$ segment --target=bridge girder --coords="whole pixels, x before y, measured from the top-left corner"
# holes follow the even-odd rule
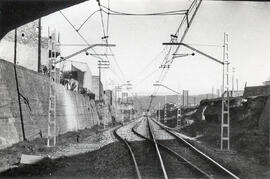
[[[41,17],[48,15],[57,11],[86,1],[87,0],[1,0],[0,3],[0,39],[1,39],[10,31],[16,28],[32,21]]]

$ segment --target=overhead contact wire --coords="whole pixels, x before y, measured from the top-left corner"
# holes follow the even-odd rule
[[[182,15],[186,14],[186,10],[180,10],[168,11],[164,12],[150,13],[132,13],[122,12],[114,10],[112,10],[107,7],[103,5],[100,6],[104,8],[107,10],[108,10],[111,15],[121,15],[136,16],[153,16],[158,15],[156,16],[166,15],[164,16],[169,15]],[[107,12],[103,10],[103,12],[107,13]]]
[[[81,38],[89,47],[90,45],[88,42],[83,36],[75,27],[71,22],[64,14],[61,10],[59,11],[65,19],[72,27]],[[97,54],[95,50],[93,48],[89,48],[96,54]],[[101,60],[104,60],[100,57],[99,57],[93,56]]]
[[[95,11],[87,17],[87,18],[81,25],[78,29],[75,30],[78,31],[79,31],[88,20],[95,14],[101,10],[97,10]]]

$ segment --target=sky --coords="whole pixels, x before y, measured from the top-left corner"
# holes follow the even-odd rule
[[[270,2],[203,1],[191,25],[184,42],[212,56],[222,60],[223,53],[222,49],[224,32],[229,33],[229,54],[230,68],[235,67],[235,79],[237,78],[239,82],[239,90],[243,89],[246,81],[248,86],[261,85],[270,75]],[[139,94],[149,94],[153,92],[155,88],[152,84],[156,82],[162,70],[158,68],[165,57],[161,50],[165,47],[161,43],[170,41],[170,34],[174,34],[183,16],[179,15],[175,16],[146,16],[142,17],[134,16],[115,16],[111,15],[109,18],[109,43],[116,44],[116,47],[112,47],[115,56],[109,58],[111,64],[110,69],[102,70],[102,81],[106,88],[111,88],[115,85],[124,83],[129,80],[133,85],[133,91]],[[195,56],[190,56],[175,59],[166,76],[162,83],[171,88],[177,90],[189,90],[189,94],[211,93],[212,88],[216,89],[220,88],[222,81],[222,66],[196,53]],[[123,0],[114,0],[110,2],[110,8],[117,11],[133,13],[150,13],[167,11],[185,9],[191,4],[192,0],[131,0],[127,1]],[[42,32],[45,37],[48,33],[48,28],[53,29],[60,33],[60,39],[62,44],[84,44],[84,42],[59,12],[54,13],[42,18]],[[91,0],[61,11],[77,29],[88,16],[99,8],[95,0]],[[87,40],[89,44],[102,43],[101,37],[103,36],[101,17],[100,13],[95,13],[85,24],[79,31]],[[94,76],[98,74],[97,63],[98,59],[89,55],[81,54],[70,60],[87,62]],[[84,47],[61,47],[62,56],[66,56],[79,50]],[[105,53],[105,47],[94,49],[99,53]],[[159,92],[171,94],[166,88],[159,88]],[[103,14],[105,28],[107,28],[107,15]],[[180,48],[181,53],[192,53],[192,51]],[[108,6],[108,0],[101,0],[101,4]]]

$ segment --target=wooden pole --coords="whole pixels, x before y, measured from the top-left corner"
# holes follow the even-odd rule
[[[41,18],[39,18],[38,21],[38,64],[37,69],[38,67],[37,71],[40,72],[41,72]]]
[[[14,44],[14,66],[15,80],[16,84],[17,94],[18,99],[19,107],[20,116],[21,124],[23,139],[25,141],[27,140],[25,135],[24,124],[23,118],[21,105],[20,94],[18,82],[17,69],[16,71],[17,55],[17,28],[15,28]]]

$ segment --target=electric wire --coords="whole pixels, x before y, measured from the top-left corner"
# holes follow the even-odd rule
[[[118,13],[109,13],[110,15],[121,16],[163,16],[176,15],[176,16],[180,15],[184,15],[186,13],[180,13],[166,14],[160,14],[146,15],[143,14],[139,15],[130,14],[126,13],[127,14],[123,13],[124,14]],[[107,12],[103,10],[103,12],[107,13]]]
[[[112,72],[117,78],[120,83],[124,83],[124,82],[115,71],[113,68],[109,68]]]
[[[100,8],[102,7],[106,9],[108,11],[106,12],[106,11],[102,9],[103,11],[108,14],[109,17],[110,13],[112,15],[129,15],[138,16],[142,16],[163,15],[180,15],[187,14],[188,12],[188,10],[181,10],[171,11],[155,13],[131,13],[121,12],[113,10],[110,9],[109,5],[106,7],[102,5],[99,4]],[[166,56],[164,65],[165,64],[168,63],[168,57],[170,53],[171,49]],[[158,80],[166,78],[164,77],[166,76],[162,77],[162,76],[164,69],[163,67],[161,74]],[[193,5],[195,1],[193,1],[192,6],[191,4],[190,9]],[[152,74],[157,71],[156,69],[154,72],[150,73],[151,74]],[[149,75],[145,78],[147,79],[149,76]],[[152,63],[153,62],[149,63],[152,64]],[[167,74],[167,73],[168,72],[164,73]],[[102,12],[101,13],[102,15]]]
[[[189,22],[186,22],[190,24],[193,20],[198,8],[200,4],[196,7],[196,6],[195,6],[198,1],[196,0],[194,0],[187,11],[187,15],[183,17],[181,22],[177,29],[176,33],[174,35],[178,36],[179,34],[179,32],[184,23],[187,19],[188,14],[192,12],[193,8],[197,7],[196,8],[192,17]],[[168,64],[171,65],[173,61],[173,58],[172,58],[168,60],[171,50],[171,47],[166,57],[166,59],[165,63],[162,64],[164,65]],[[189,26],[187,26],[180,40],[181,43],[184,39],[189,28]],[[158,80],[164,81],[165,77],[168,72],[166,72],[163,77]],[[175,53],[177,53],[178,49],[179,51],[180,46],[179,44],[174,52]],[[201,1],[199,0],[199,4]],[[172,38],[171,41],[172,43]]]
[[[124,80],[125,82],[125,76],[121,68],[120,69],[120,65],[118,63],[112,50],[111,47],[108,47],[108,49],[109,49],[111,54],[113,54],[113,56],[112,57],[116,65],[122,76],[122,77]]]
[[[223,48],[223,45],[211,44],[205,44],[191,43],[185,43],[188,45],[196,46],[200,46],[213,47],[218,47]]]
[[[113,54],[113,58],[116,65],[122,76],[122,78],[125,82],[124,74],[120,67],[120,65],[118,63],[112,50],[111,47],[106,47],[106,52],[107,54],[107,49],[109,49],[111,54]],[[98,4],[100,8],[100,12],[101,18],[102,28],[104,37],[106,36],[105,29],[104,20],[102,12],[101,6],[102,5]],[[107,29],[106,27],[107,32],[107,36],[108,36],[109,26],[109,17],[110,13],[108,13],[107,22]],[[109,0],[108,1],[108,6],[110,6]],[[106,38],[106,42],[108,45],[108,41]],[[116,74],[118,74],[115,71],[113,72]],[[120,79],[118,75],[116,76]],[[108,59],[106,55],[107,61]],[[108,10],[109,12],[109,7]],[[122,81],[121,79],[120,81]]]
[[[77,31],[75,27],[71,22],[64,14],[61,10],[59,11],[61,14],[65,19],[72,27],[75,31],[87,45],[90,46],[90,44],[88,42],[79,31]],[[95,50],[93,48],[89,48],[96,54],[97,54]],[[102,60],[103,60],[101,57],[95,56],[94,57],[99,59]]]
[[[146,66],[135,76],[137,76],[144,73],[147,68],[148,70],[148,66],[149,68],[158,58],[164,51],[165,51],[166,47],[165,45],[161,52],[159,52]]]
[[[161,81],[163,74],[164,70],[169,68],[169,66],[166,67],[167,62],[168,64],[168,59],[172,49],[172,46],[170,46],[169,49],[164,58],[162,65],[161,64],[162,71],[158,79],[159,84],[160,83],[163,81]]]
[[[143,82],[157,72],[160,68],[158,65],[157,69],[153,69],[155,70],[153,71],[148,74],[142,79],[138,82],[136,83],[136,87],[137,86]],[[167,46],[164,46],[163,50],[149,63],[147,65],[144,70],[141,71],[141,73],[145,71],[146,68],[147,70],[147,67],[151,65],[160,55],[161,54],[165,52],[167,48]],[[164,62],[164,57],[163,60]]]
[[[109,12],[110,8],[110,0],[108,0],[108,8],[107,21],[107,30],[106,28],[107,32],[107,36],[109,36],[109,18],[110,16]]]
[[[124,83],[123,79],[121,79],[121,78],[116,72],[113,67],[114,66],[110,66],[110,68],[109,68],[112,72],[118,79],[119,82]],[[108,56],[105,56],[105,57],[107,60],[108,62],[109,60]]]
[[[197,0],[194,0],[186,12],[184,17],[182,19],[176,31],[175,36],[179,36],[179,33],[182,26],[183,28],[183,24],[187,21],[187,26],[184,31],[179,42],[182,42],[184,39],[189,28],[189,26],[193,20],[195,15],[196,15],[198,8],[201,2],[201,0],[199,0],[199,5],[196,7]],[[169,70],[169,66],[168,67],[168,68],[164,65],[170,65],[172,64],[173,60],[173,58],[169,59],[169,56],[171,52],[171,46],[170,48],[162,63],[163,67],[162,72],[161,70],[161,74],[159,77],[158,82],[161,83],[162,83],[166,76]],[[188,16],[192,11],[195,6],[196,8],[192,17],[189,22],[188,20]],[[154,91],[152,95],[154,95],[158,92],[159,88],[159,85]],[[177,46],[175,51],[174,52],[175,54],[179,50],[180,46],[181,45]],[[171,42],[173,42],[173,39],[171,39]],[[166,70],[164,69],[166,68]],[[165,70],[165,73],[164,71]]]
[[[144,78],[137,83],[136,82],[136,87],[139,83],[140,84],[150,77],[154,74],[160,69],[158,68],[156,69],[151,72]]]
[[[101,10],[97,10],[95,11],[88,16],[85,21],[81,24],[79,28],[75,30],[79,31],[90,18],[95,14]]]
[[[108,44],[108,39],[107,38],[109,37],[105,38],[106,37],[105,28],[103,15],[102,11],[99,0],[98,2],[98,4],[100,11],[99,9],[101,20],[101,24],[102,28],[103,36],[105,39],[105,43]],[[107,52],[107,46],[105,49],[105,55]],[[108,37],[108,34],[107,35]],[[108,58],[107,59],[108,61]]]
[[[181,10],[167,11],[163,12],[151,13],[132,13],[122,12],[110,9],[107,7],[103,5],[100,6],[102,7],[108,11],[109,12],[106,12],[104,9],[103,12],[111,14],[112,15],[119,15],[136,16],[159,16],[166,15],[164,16],[171,15],[181,15],[186,14],[186,10]]]
[[[109,20],[110,16],[109,11],[108,9],[107,20],[106,30],[107,36],[108,37],[109,37],[109,22],[110,18]],[[109,10],[110,9],[110,0],[108,0],[108,8]],[[106,47],[105,52],[106,55],[108,52],[108,47]],[[106,41],[108,44],[108,38],[107,41]]]
[[[105,31],[105,27],[104,23],[102,10],[100,9],[101,22],[103,34],[104,38],[106,35]],[[107,41],[107,40],[106,39],[106,41]]]
[[[87,21],[89,19],[97,12],[100,11],[101,20],[103,33],[104,37],[106,36],[104,23],[102,11],[108,15],[107,18],[107,35],[108,37],[109,21],[109,15],[119,15],[140,16],[145,16],[166,15],[187,15],[190,11],[195,5],[196,0],[194,0],[188,10],[179,10],[162,12],[152,13],[131,13],[121,12],[113,10],[110,9],[110,5],[109,0],[108,1],[108,7],[99,4],[100,9],[94,12],[85,20],[81,26],[77,29],[75,27],[61,11],[60,12],[67,21],[83,40],[85,43],[89,45],[89,44],[85,38],[78,32],[83,26]],[[162,63],[162,64],[166,65],[167,64],[171,64],[173,60],[168,60],[169,56],[171,52],[171,46]],[[159,82],[162,82],[168,72],[168,68],[163,68],[159,77]],[[176,35],[180,34],[179,33],[180,29],[184,23],[187,17],[188,16],[184,16],[175,34]],[[123,71],[121,69],[114,56],[113,57],[113,58],[119,70],[123,76],[124,77]],[[157,71],[159,70],[155,68],[155,71],[151,72],[143,81],[148,78]],[[188,28],[187,28],[184,33],[181,39],[181,41],[184,39],[186,32]],[[110,46],[109,49],[110,51],[113,55],[113,53]],[[159,90],[159,86],[156,91],[153,92],[155,93]],[[176,51],[174,52],[177,52],[179,48],[179,46],[178,46]],[[103,59],[99,57],[95,57],[102,60],[104,60]],[[104,8],[108,11],[106,11],[101,8]],[[150,62],[151,65],[154,60]],[[105,43],[108,43],[107,39]],[[96,53],[93,48],[92,50]],[[192,18],[190,22],[194,19]],[[107,52],[107,48],[106,46],[106,50]]]
[[[107,20],[106,31],[108,38],[109,36],[109,29],[110,15],[109,11],[110,7],[110,0],[108,0],[108,5]],[[119,82],[124,83],[123,79],[117,74],[113,68],[111,69],[110,67],[110,69],[117,78],[118,78]],[[105,54],[109,53],[108,52],[108,49],[110,49],[110,51],[113,55],[114,56],[114,54],[112,52],[111,48],[106,47]],[[120,67],[116,60],[116,59],[114,60],[115,62],[118,69],[119,67],[120,71],[123,71],[120,69]],[[124,72],[120,72],[122,73]],[[108,44],[108,41],[107,42]]]
[[[185,21],[189,19],[187,19],[189,14],[193,11],[193,8],[195,8],[195,9],[191,18],[188,23],[186,28],[185,29],[181,38],[179,41],[181,43],[182,43],[187,33],[187,32],[189,29],[190,24],[192,23],[195,16],[202,1],[203,0],[194,0],[191,5],[186,16],[184,16],[178,29],[178,32],[176,33],[179,33],[180,29],[184,22]],[[175,49],[174,54],[177,53],[180,47],[180,45],[179,45],[176,47],[176,51]],[[197,2],[199,2],[197,6],[195,6]]]

